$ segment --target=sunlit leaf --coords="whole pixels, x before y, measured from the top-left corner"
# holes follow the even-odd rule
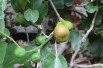
[[[37,21],[39,17],[39,13],[38,10],[34,10],[28,9],[24,12],[24,16],[27,21],[31,21],[33,24]]]
[[[6,53],[7,43],[5,42],[0,42],[0,66],[1,66],[4,60],[5,55]]]
[[[94,13],[98,8],[98,7],[93,5],[93,3],[90,3],[85,7],[87,12],[90,13]]]
[[[43,68],[67,68],[67,63],[65,59],[62,55],[58,56],[57,55],[55,56],[51,54],[47,56],[44,60],[43,64]]]
[[[83,36],[83,33],[80,33],[76,31],[72,31],[70,35],[70,37],[71,45],[73,50],[76,51],[78,47],[78,45]],[[84,40],[84,42],[81,46],[80,50],[81,52],[84,48],[85,50],[85,48],[88,44],[89,43],[87,39],[85,42]]]
[[[5,16],[4,11],[6,9],[7,5],[7,0],[0,0],[0,31],[3,32],[5,28],[4,17]]]

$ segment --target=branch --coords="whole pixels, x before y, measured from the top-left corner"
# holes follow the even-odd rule
[[[103,64],[98,64],[88,65],[78,64],[73,65],[76,67],[85,68],[93,68],[99,66],[103,67]]]
[[[39,49],[43,46],[53,37],[53,32],[50,37],[49,35],[49,37],[45,42],[35,49],[35,50]]]
[[[18,46],[19,47],[20,47],[18,43],[12,38],[6,34],[2,32],[0,32],[0,34],[8,38],[13,42],[14,42],[14,44]]]
[[[53,9],[57,16],[59,21],[61,21],[60,18],[60,16],[53,3],[51,0],[48,0],[50,3]]]
[[[35,51],[41,48],[53,37],[53,32],[49,37],[44,43],[32,50],[27,51],[25,52],[30,52]]]
[[[26,35],[28,44],[29,42],[30,44],[29,36],[27,31],[25,27],[24,28]]]
[[[74,60],[79,51],[81,46],[83,43],[83,41],[84,43],[89,34],[92,30],[94,26],[95,20],[98,10],[97,8],[97,10],[92,21],[92,23],[89,29],[80,41],[78,45],[77,49],[73,55],[71,59],[70,66],[69,68],[72,68],[74,64]]]

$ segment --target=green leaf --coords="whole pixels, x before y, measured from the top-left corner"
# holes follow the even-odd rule
[[[89,43],[88,37],[86,40],[82,45],[80,49],[80,51],[83,51]]]
[[[94,16],[94,14],[88,14],[88,17],[86,19],[82,19],[82,26],[85,31],[87,31],[90,27],[91,24]],[[102,14],[103,10],[103,9],[99,9],[97,15],[96,14],[95,24],[94,22],[95,26],[99,26],[102,24],[103,12]],[[101,27],[99,27],[99,28],[100,28]]]
[[[98,8],[98,7],[93,5],[93,3],[90,3],[85,7],[87,12],[90,13],[94,13]]]
[[[65,4],[68,8],[69,7],[73,4],[74,0],[65,0]]]
[[[92,42],[91,43],[89,46],[89,50],[91,55],[96,56],[98,56],[100,51],[100,45],[101,47],[100,39],[97,39]]]
[[[0,0],[0,31],[3,32],[5,28],[4,17],[5,16],[4,11],[6,9],[7,5],[7,0]]]
[[[11,3],[13,8],[16,12],[21,10],[21,7],[18,6],[17,0],[11,0]]]
[[[30,0],[30,4],[33,8],[34,9],[38,9],[41,5],[43,0]]]
[[[27,54],[25,55],[24,56],[19,58],[15,56],[14,52],[17,47],[15,44],[11,44],[9,45],[8,46],[6,52],[5,59],[3,63],[3,67],[6,68],[7,66],[7,68],[11,66],[12,66],[17,63],[22,64],[28,60],[34,52],[25,53]],[[26,51],[34,48],[30,47],[32,46],[28,46],[24,49],[26,49]]]
[[[39,13],[38,10],[34,10],[28,9],[24,12],[24,16],[27,21],[31,21],[33,24],[37,21],[39,17]]]
[[[8,29],[6,28],[5,27],[4,32],[5,34],[9,36],[10,36],[10,33]]]
[[[38,8],[39,14],[39,18],[37,22],[37,24],[40,24],[43,20],[43,18],[47,15],[48,11],[48,2],[47,2],[43,4]]]
[[[43,68],[67,68],[67,63],[63,55],[57,56],[55,56],[51,54],[47,56],[44,60],[43,64]]]
[[[90,14],[86,19],[82,19],[82,26],[85,31],[87,31],[90,27],[92,20],[94,15],[92,14]]]
[[[81,39],[82,39],[83,35],[83,34],[76,31],[72,31],[70,35],[70,39],[72,48],[75,52],[77,50],[78,46],[77,46]],[[81,52],[88,44],[89,43],[87,39],[86,40],[82,45],[80,49]]]
[[[0,19],[4,19],[5,14],[4,13],[1,9],[0,11]]]
[[[23,14],[19,13],[16,15],[16,16],[15,20],[17,24],[19,24],[25,27],[26,26],[30,25],[30,22],[29,22],[25,19]]]
[[[7,0],[0,0],[0,11],[4,11],[6,9],[7,5]]]
[[[10,34],[9,30],[6,28],[5,28],[3,33],[4,33],[9,36]],[[6,36],[0,35],[0,39],[4,39],[2,38]]]
[[[5,55],[6,53],[7,43],[5,42],[0,42],[0,66],[1,66],[4,60]]]
[[[28,1],[26,0],[17,0],[18,5],[23,9],[25,9],[25,7]]]
[[[43,61],[47,56],[48,55],[50,54],[51,43],[49,41],[41,50],[41,57]]]
[[[4,32],[5,26],[4,19],[0,19],[0,32]]]
[[[102,33],[103,33],[103,24],[101,24],[98,29],[96,29],[94,30],[94,34],[97,34],[95,35]]]
[[[64,7],[64,0],[52,0],[54,4],[57,9],[63,9]]]
[[[95,25],[97,26],[101,24],[102,23],[103,13],[103,9],[99,9],[95,20]]]
[[[102,53],[103,49],[102,51],[103,47],[103,42],[102,44],[103,40],[102,42],[103,38],[102,40],[101,37],[95,36],[93,36],[93,40],[90,44],[89,47],[89,51],[92,56],[97,56],[103,58],[103,51]]]

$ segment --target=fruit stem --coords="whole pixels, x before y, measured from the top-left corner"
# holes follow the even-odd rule
[[[28,44],[29,42],[30,44],[29,36],[27,31],[25,27],[24,28],[26,35]]]
[[[20,47],[19,44],[17,44],[15,40],[9,36],[2,32],[0,32],[0,34],[1,34],[6,37],[10,39],[12,41],[19,47]]]
[[[48,36],[42,31],[40,32],[47,38],[49,38],[49,36]]]
[[[57,45],[55,40],[55,50],[56,56],[58,56]]]
[[[53,36],[54,31],[52,31],[49,35],[49,38],[52,34]]]

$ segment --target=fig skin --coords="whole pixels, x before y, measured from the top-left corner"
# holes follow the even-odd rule
[[[35,40],[36,44],[39,45],[41,45],[44,41],[45,43],[46,37],[41,35],[39,36],[37,36]]]
[[[21,57],[25,55],[26,53],[25,49],[21,47],[20,48],[16,48],[15,50],[15,54],[17,57]]]
[[[56,41],[60,42],[64,42],[68,40],[70,35],[69,29],[64,25],[62,23],[58,22],[54,30],[54,36],[56,40]]]
[[[75,27],[74,26],[70,21],[67,21],[61,18],[61,20],[62,24],[66,26],[69,30],[71,30]]]
[[[31,56],[31,60],[34,62],[36,62],[40,61],[41,55],[40,57],[40,53],[35,53]]]

